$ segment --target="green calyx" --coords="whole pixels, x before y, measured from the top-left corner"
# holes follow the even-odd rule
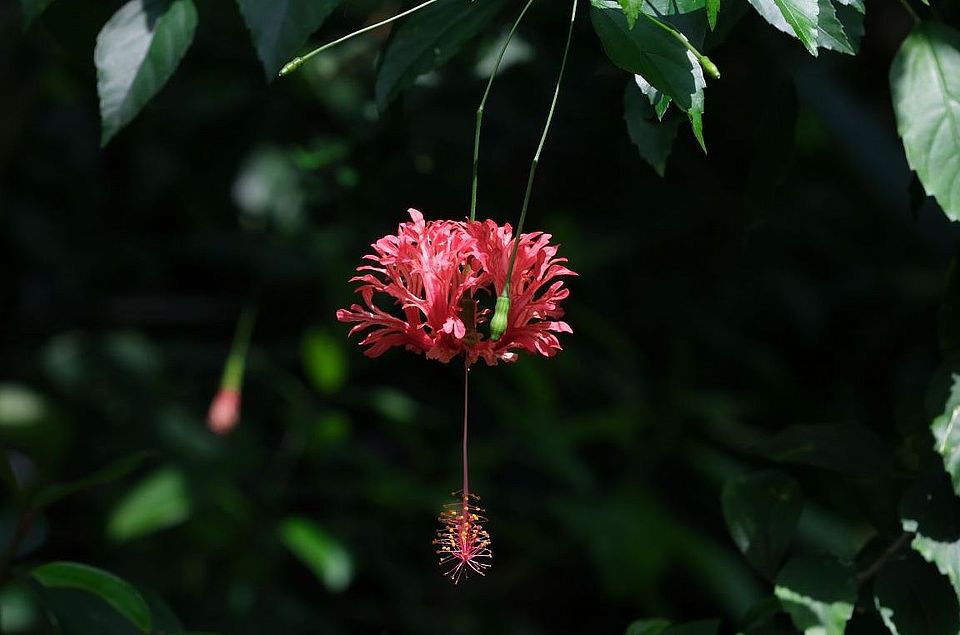
[[[496,341],[500,339],[507,328],[510,305],[510,301],[508,293],[508,288],[505,288],[498,298],[495,307],[494,315],[490,323],[490,339]]]

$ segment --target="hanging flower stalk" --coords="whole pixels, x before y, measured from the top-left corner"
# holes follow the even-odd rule
[[[578,3],[574,0],[561,66],[544,129],[531,166],[516,233],[509,224],[500,225],[491,220],[476,221],[479,146],[483,109],[506,48],[532,1],[528,0],[504,43],[477,111],[470,213],[467,221],[427,220],[415,209],[407,210],[412,221],[399,223],[396,235],[387,235],[376,242],[350,282],[356,282],[361,301],[337,312],[338,320],[352,325],[349,335],[364,334],[360,344],[368,357],[378,357],[394,346],[446,363],[462,355],[464,362],[463,485],[454,502],[446,504],[439,518],[441,526],[434,541],[445,573],[456,583],[470,571],[482,575],[491,565],[491,541],[477,496],[469,489],[468,450],[468,379],[471,365],[482,359],[488,365],[516,361],[519,351],[551,357],[562,349],[557,334],[573,332],[563,318],[562,302],[569,294],[563,277],[576,275],[557,254],[558,247],[550,243],[551,235],[541,232],[522,233],[538,162],[552,121],[569,50]],[[280,74],[288,73],[334,42],[290,63]],[[495,308],[480,307],[483,301]],[[408,12],[429,4],[429,0]]]

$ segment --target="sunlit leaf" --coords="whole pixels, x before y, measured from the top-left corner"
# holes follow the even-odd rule
[[[956,595],[960,599],[960,500],[954,492],[949,477],[941,470],[935,470],[922,476],[904,495],[899,511],[904,531],[914,534],[910,546],[925,559],[934,564],[941,573],[946,576],[953,585]]]
[[[283,65],[297,54],[308,38],[344,0],[237,0],[241,12],[255,44],[257,52],[268,78],[275,77]]]
[[[795,626],[806,635],[843,635],[846,624],[853,614],[856,592],[853,569],[832,558],[823,556],[797,556],[790,560],[776,578],[775,594],[790,616]]]
[[[117,11],[104,26],[97,37],[94,59],[98,74],[98,88],[102,126],[101,144],[106,145],[116,133],[132,120],[173,74],[191,43],[197,23],[197,13],[192,0],[130,0]]]
[[[772,25],[783,32],[797,37],[812,55],[817,56],[819,4],[818,0],[749,0],[750,4],[755,8],[760,15]]]
[[[960,375],[953,374],[951,391],[943,413],[932,422],[931,429],[934,439],[934,447],[936,451],[942,458],[944,467],[951,478],[955,492],[960,496]]]
[[[719,14],[721,0],[706,0],[706,8],[708,19],[708,23],[711,30],[716,28],[718,13]]]
[[[282,542],[293,554],[312,570],[330,591],[337,592],[344,590],[349,584],[353,575],[353,564],[349,553],[342,544],[310,520],[300,517],[292,517],[284,520],[278,531]]]
[[[927,193],[934,197],[950,220],[960,220],[960,32],[938,22],[924,22],[915,28],[902,44],[891,66],[890,81],[899,135],[902,139],[909,165],[917,174]]]
[[[851,42],[836,12],[831,0],[818,0],[818,7],[819,13],[817,21],[817,28],[818,32],[817,43],[819,47],[851,55],[856,54],[856,49]]]
[[[107,529],[108,535],[112,540],[125,541],[177,525],[186,520],[190,516],[191,505],[186,480],[182,473],[174,468],[163,468],[150,475],[133,487],[111,512]]]
[[[774,577],[794,536],[803,506],[803,501],[799,486],[792,477],[777,471],[764,471],[735,478],[725,486],[722,497],[724,515],[731,535],[740,550],[755,567],[770,579]]]
[[[138,628],[143,633],[149,632],[151,628],[151,615],[149,607],[138,591],[128,583],[115,575],[85,564],[70,562],[55,562],[38,566],[30,571],[30,575],[42,586],[53,589],[73,589],[80,590],[99,597]]]
[[[698,141],[704,146],[702,131],[702,115],[704,111],[704,89],[706,85],[702,69],[696,57],[671,32],[673,28],[665,24],[658,24],[645,12],[631,30],[618,5],[602,0],[592,0],[591,12],[592,22],[607,55],[617,66],[642,78],[651,85],[673,100],[688,116]]]
[[[486,0],[479,2],[468,0],[441,0],[407,17],[396,30],[383,55],[376,81],[375,92],[377,102],[381,111],[420,76],[439,67],[457,53],[462,46],[476,35],[496,14],[504,4],[504,0]]]

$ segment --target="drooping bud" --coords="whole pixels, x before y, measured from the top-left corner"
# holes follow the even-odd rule
[[[720,79],[720,72],[717,66],[705,55],[700,55],[699,61],[704,71],[709,76],[714,79]]]
[[[232,346],[224,368],[219,390],[211,403],[207,417],[207,425],[212,432],[223,435],[229,433],[239,421],[244,369],[255,317],[255,308],[249,304],[242,311],[236,329]]]
[[[236,425],[239,420],[240,413],[241,395],[239,390],[224,388],[217,393],[210,406],[207,417],[207,423],[210,430],[217,434],[223,435],[229,433]]]
[[[498,341],[505,331],[508,325],[508,318],[510,306],[509,291],[507,286],[497,299],[493,317],[490,323],[490,339],[494,341]]]
[[[278,76],[281,77],[285,76],[295,71],[302,65],[305,60],[301,57],[297,57],[292,60],[284,65],[279,72]]]

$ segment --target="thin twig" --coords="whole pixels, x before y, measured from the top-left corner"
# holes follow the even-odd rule
[[[905,532],[893,543],[866,569],[858,574],[856,578],[857,584],[860,585],[867,581],[877,574],[897,552],[912,540],[915,534],[912,532]]]

